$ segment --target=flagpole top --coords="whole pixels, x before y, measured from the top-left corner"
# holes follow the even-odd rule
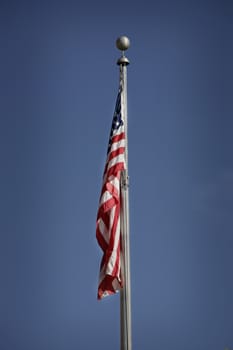
[[[125,51],[129,48],[130,44],[130,42],[129,38],[125,36],[120,36],[116,41],[116,47],[120,50],[122,51],[122,56],[118,59],[117,64],[120,65],[128,65],[129,63],[129,61],[126,56],[125,58],[124,51]]]
[[[124,36],[119,37],[116,41],[116,45],[119,50],[124,51],[128,49],[130,45],[130,41],[128,37]]]

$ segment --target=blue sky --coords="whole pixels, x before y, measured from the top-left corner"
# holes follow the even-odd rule
[[[138,2],[2,1],[0,5],[1,53],[0,82],[0,181],[0,272],[0,349],[5,350],[28,350],[119,349],[119,299],[118,294],[100,302],[96,300],[99,267],[101,253],[95,240],[95,223],[108,138],[118,86],[118,67],[115,63],[121,54],[115,47],[115,39],[122,34],[128,35],[132,43],[127,55],[131,63],[128,68],[129,148],[133,349],[200,350],[216,350],[233,349],[233,282],[232,277],[233,255],[233,163],[232,112],[233,6],[230,1],[179,1],[159,0]]]

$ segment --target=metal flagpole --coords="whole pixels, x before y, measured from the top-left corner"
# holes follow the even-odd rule
[[[116,44],[117,48],[122,51],[122,56],[118,59],[117,63],[120,67],[120,83],[122,84],[121,101],[121,112],[125,130],[125,138],[126,142],[125,149],[125,157],[126,169],[122,172],[121,181],[121,198],[122,202],[121,219],[121,235],[122,241],[121,270],[123,281],[123,287],[120,293],[120,318],[121,340],[121,350],[132,350],[131,320],[131,295],[130,272],[130,251],[129,228],[129,199],[128,190],[129,186],[128,167],[128,141],[127,118],[127,65],[129,64],[129,60],[125,56],[124,52],[130,46],[130,42],[128,38],[124,36],[117,39]]]

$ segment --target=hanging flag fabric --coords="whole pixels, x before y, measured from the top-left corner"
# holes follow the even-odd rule
[[[103,252],[103,256],[100,266],[100,270],[98,292],[98,299],[101,299],[106,296],[115,293],[121,289],[122,285],[120,256],[121,252],[120,217],[121,208],[120,189],[120,181],[121,173],[125,168],[125,136],[124,125],[121,113],[121,94],[122,90],[120,86],[117,98],[110,135],[108,147],[107,158],[103,178],[103,182],[97,217],[96,230],[96,238]]]

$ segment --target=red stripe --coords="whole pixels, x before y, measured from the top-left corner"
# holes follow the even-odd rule
[[[105,177],[108,170],[109,164],[109,163],[113,158],[117,158],[119,155],[124,154],[125,150],[125,148],[123,147],[119,147],[118,149],[113,151],[109,153],[109,157],[108,161],[105,166],[103,177],[103,178]],[[120,162],[113,164],[112,167],[117,166]],[[118,171],[117,169],[116,167],[116,171]],[[116,160],[117,162],[117,159]]]
[[[109,243],[109,249],[112,250],[113,250],[114,246],[115,239],[116,233],[117,224],[119,220],[120,209],[119,205],[120,204],[116,205],[115,209],[114,218],[111,230],[110,240]]]
[[[123,133],[116,135],[112,137],[111,142],[112,144],[121,140],[125,139],[125,132],[121,132]]]
[[[120,262],[120,240],[117,248],[117,256],[114,270],[113,271],[113,275],[116,275],[118,273]]]
[[[103,298],[105,292],[106,292],[110,295],[116,293],[116,291],[113,287],[113,283],[115,279],[113,276],[107,275],[106,275],[103,281],[100,283],[98,291],[98,298],[99,300]],[[121,287],[122,287],[122,285],[121,281],[117,279]]]
[[[125,147],[120,147],[115,150],[111,152],[110,152],[109,156],[108,161],[109,162],[114,158],[120,155],[120,154],[124,154],[125,150]]]
[[[105,182],[103,185],[101,193],[101,198],[102,196],[106,191],[110,193],[114,198],[119,198],[119,189],[115,187],[112,183],[108,182]],[[116,177],[118,177],[117,175]]]
[[[104,218],[106,213],[108,214],[108,213],[116,204],[116,200],[113,198],[109,199],[106,203],[105,201],[99,208],[97,216],[97,220],[99,218]]]
[[[114,165],[110,168],[108,170],[106,176],[108,178],[113,175],[115,175],[119,180],[120,176],[120,172],[125,169],[125,165],[124,162],[118,162],[118,163]]]
[[[120,211],[120,206],[119,204],[116,206],[114,220],[112,229],[112,233],[110,239],[109,246],[112,247],[112,251],[113,250],[116,237],[117,225],[120,218],[119,219]],[[119,254],[120,242],[120,238],[118,244],[116,248],[117,254],[116,263],[115,261],[115,266],[112,273],[115,276],[118,271],[119,262],[118,260],[120,255]]]

